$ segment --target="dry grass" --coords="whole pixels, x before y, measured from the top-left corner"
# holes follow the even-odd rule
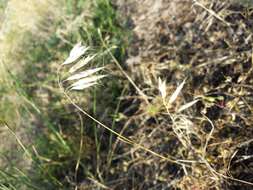
[[[175,0],[168,1],[156,0],[136,1],[132,0],[120,1],[118,9],[132,19],[134,36],[128,51],[128,59],[123,63],[120,55],[116,59],[118,49],[114,46],[121,43],[122,38],[117,38],[123,32],[117,28],[118,23],[114,22],[115,14],[108,0],[98,0],[94,19],[85,11],[61,18],[62,10],[57,3],[52,5],[50,1],[43,1],[39,7],[34,3],[11,0],[6,11],[7,16],[2,28],[2,58],[5,68],[1,70],[5,74],[0,77],[7,90],[2,98],[11,112],[3,111],[4,117],[14,117],[24,120],[24,115],[18,111],[27,104],[34,108],[31,115],[36,117],[25,121],[39,128],[46,137],[32,148],[36,158],[41,164],[39,181],[51,181],[52,187],[84,189],[155,189],[210,190],[252,189],[252,147],[253,121],[252,114],[253,102],[252,31],[253,19],[252,8],[246,7],[243,2],[215,1],[201,0],[197,1]],[[41,42],[50,38],[50,33],[55,32],[56,28],[47,26],[58,21],[62,19],[56,33],[59,42],[51,52],[53,58],[49,61],[35,55],[34,62],[50,64],[48,71],[41,67],[34,74],[39,81],[35,84],[27,78],[26,82],[32,86],[28,91],[41,107],[37,108],[25,95],[18,90],[18,82],[13,82],[13,75],[6,74],[15,67],[14,73],[19,73],[27,63],[27,57],[23,57],[30,49],[25,49],[34,38]],[[56,78],[50,76],[60,74],[59,83],[62,91],[57,90]],[[90,49],[80,44],[74,45],[81,38]],[[63,63],[58,73],[55,72],[61,61]],[[31,71],[36,67],[31,67],[27,71]],[[38,54],[45,52],[43,48]],[[49,77],[49,82],[43,78]],[[117,89],[112,83],[117,83]],[[84,18],[89,22],[83,23]],[[27,76],[34,76],[27,72]]]
[[[232,189],[238,187],[251,189],[252,179],[243,176],[244,171],[234,169],[243,166],[243,162],[235,164],[235,152],[243,152],[250,157],[250,153],[243,150],[238,150],[238,145],[251,139],[252,111],[252,87],[252,48],[251,44],[252,38],[251,34],[252,10],[235,3],[224,1],[211,2],[207,1],[189,1],[185,3],[176,0],[169,3],[145,1],[146,6],[142,7],[143,4],[133,1],[128,1],[128,9],[135,25],[136,38],[130,51],[132,55],[127,62],[135,82],[142,91],[148,96],[150,105],[142,101],[142,97],[126,97],[126,101],[133,102],[138,102],[139,106],[135,107],[129,118],[131,131],[131,138],[151,149],[161,154],[171,156],[179,160],[184,160],[187,164],[181,167],[160,161],[135,148],[128,151],[132,160],[138,160],[139,164],[126,161],[128,169],[125,175],[132,175],[141,177],[139,187],[164,188],[171,185],[184,189]],[[158,77],[163,77],[166,82],[167,86],[165,91],[169,94],[176,91],[176,86],[187,77],[186,85],[172,106],[160,106],[164,101],[158,100]],[[172,7],[174,11],[168,14],[165,7]],[[154,21],[150,25],[145,18]],[[138,128],[132,129],[130,124],[138,126]],[[189,13],[191,17],[186,16],[185,12]],[[246,172],[251,173],[252,167]],[[248,98],[242,100],[242,95]]]
[[[137,104],[128,114],[129,107],[123,107],[124,118],[128,118],[123,128],[118,132],[110,128],[92,117],[75,104],[76,108],[121,139],[122,144],[116,141],[114,147],[118,146],[125,152],[121,155],[114,152],[113,156],[117,163],[109,173],[110,178],[123,177],[122,181],[112,183],[115,189],[122,187],[137,189],[150,188],[158,189],[172,187],[184,190],[224,189],[236,188],[238,183],[243,188],[250,188],[253,184],[250,178],[246,177],[241,178],[235,176],[240,176],[244,171],[232,171],[233,160],[238,151],[238,145],[249,141],[252,133],[246,136],[242,135],[246,129],[242,129],[242,134],[233,133],[233,127],[250,128],[252,120],[249,114],[252,110],[252,100],[239,100],[242,94],[251,94],[252,48],[248,45],[252,39],[249,29],[246,24],[249,19],[253,19],[249,15],[239,19],[236,14],[248,14],[247,9],[237,4],[232,4],[228,2],[188,1],[187,3],[174,1],[163,6],[161,1],[153,2],[145,1],[144,9],[133,10],[137,40],[133,43],[133,48],[138,48],[139,54],[132,57],[127,61],[129,65],[133,79],[124,70],[123,73],[135,90],[135,95],[124,98],[130,104]],[[250,67],[248,72],[238,66],[243,62]],[[145,18],[138,14],[148,15],[148,20],[152,20],[152,24],[147,26]],[[191,17],[184,14],[177,14],[183,9],[190,13]],[[168,14],[164,8],[169,6],[173,11]],[[238,121],[239,117],[247,123],[242,124]],[[98,181],[99,187],[108,188]],[[243,49],[239,41],[245,41]],[[231,22],[233,18],[238,18],[236,23]],[[155,25],[160,25],[159,31],[156,29]],[[239,101],[241,108],[236,108]],[[136,6],[144,6],[136,2]],[[242,81],[248,83],[241,86]],[[127,143],[134,146],[128,148]],[[167,20],[173,15],[173,20]],[[240,9],[239,13],[233,9]],[[130,126],[137,125],[136,129]],[[229,47],[224,47],[224,42]],[[226,131],[229,126],[231,131]],[[224,129],[228,134],[223,134]],[[162,76],[164,81],[158,78]],[[240,30],[245,31],[238,34]],[[237,94],[239,88],[241,93]],[[236,67],[235,71],[231,66]],[[237,76],[238,71],[241,75]]]

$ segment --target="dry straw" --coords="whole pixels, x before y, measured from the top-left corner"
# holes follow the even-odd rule
[[[88,65],[96,56],[90,54],[85,56],[89,48],[84,46],[80,42],[74,46],[65,62],[59,67],[58,74],[58,81],[59,85],[67,99],[75,106],[77,110],[78,110],[92,120],[109,131],[113,134],[117,136],[119,140],[132,145],[151,154],[169,162],[174,163],[181,165],[186,172],[186,168],[190,168],[192,163],[196,163],[205,164],[208,169],[213,175],[214,178],[219,179],[225,179],[234,181],[246,184],[253,186],[253,183],[252,183],[231,177],[218,172],[209,164],[205,158],[205,154],[199,157],[199,160],[180,160],[173,157],[166,157],[147,148],[141,144],[135,142],[128,138],[123,136],[110,128],[93,117],[74,102],[67,92],[63,87],[63,82],[65,81],[69,82],[76,81],[68,86],[72,90],[83,90],[93,86],[97,84],[103,78],[107,75],[96,74],[104,69],[104,67],[102,67],[85,69],[84,71],[80,71],[83,67]],[[189,121],[185,119],[186,125],[182,127],[182,119],[184,119],[184,115],[180,115],[179,113],[189,108],[199,101],[199,99],[194,100],[180,107],[178,111],[173,114],[169,113],[168,105],[173,104],[179,95],[183,88],[186,82],[186,79],[181,82],[180,84],[172,94],[167,101],[167,91],[166,82],[159,78],[158,83],[158,88],[161,94],[163,101],[165,107],[173,122],[173,128],[179,139],[184,140],[183,144],[187,145],[188,139],[180,135],[185,135],[183,131],[183,134],[181,129],[186,130],[186,135],[187,137],[187,132],[194,133],[194,131],[189,131]],[[70,76],[66,79],[62,81],[60,77],[60,72],[61,68],[69,65],[74,64],[69,70]],[[211,131],[206,142],[204,149],[204,153],[205,153],[208,142],[211,137],[212,133]],[[206,119],[212,126],[214,128],[213,124],[211,120],[205,116]],[[181,122],[178,125],[176,121],[178,116]]]
[[[119,138],[119,140],[132,145],[164,160],[181,165],[184,167],[188,167],[188,161],[182,160],[178,160],[172,157],[166,157],[147,148],[141,144],[135,142],[128,138],[123,136],[110,128],[93,117],[84,110],[74,102],[67,92],[63,87],[63,82],[67,81],[71,81],[75,80],[75,82],[68,87],[72,90],[83,90],[98,84],[100,79],[106,77],[106,75],[97,74],[98,72],[103,70],[105,67],[91,68],[87,69],[83,71],[77,73],[73,73],[78,70],[79,70],[90,63],[95,57],[94,55],[86,55],[89,48],[82,45],[79,43],[74,46],[65,62],[59,67],[58,74],[58,81],[59,85],[67,99],[82,113],[94,121],[98,124],[106,129]],[[66,79],[62,81],[60,75],[60,70],[65,67],[71,64],[75,64],[69,70],[70,76]],[[76,67],[77,69],[72,70]]]

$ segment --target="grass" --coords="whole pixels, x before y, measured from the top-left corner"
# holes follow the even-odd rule
[[[57,75],[55,69],[62,58],[66,56],[73,43],[77,40],[82,40],[98,52],[104,51],[97,28],[101,29],[103,37],[107,37],[108,46],[118,46],[113,53],[116,57],[123,59],[125,44],[122,40],[126,38],[120,25],[116,25],[116,14],[108,0],[100,0],[90,3],[86,1],[67,1],[63,3],[65,10],[58,6],[59,1],[52,6],[47,1],[40,6],[27,2],[21,5],[18,1],[13,0],[7,5],[10,10],[17,9],[15,14],[7,13],[6,24],[10,28],[2,30],[4,38],[1,44],[5,51],[1,54],[5,57],[1,78],[1,92],[6,98],[2,97],[1,114],[1,119],[7,122],[16,134],[22,133],[35,134],[34,138],[27,142],[25,138],[20,139],[14,136],[18,142],[26,142],[23,148],[30,156],[26,167],[17,163],[8,163],[1,173],[1,179],[2,189],[68,189],[80,186],[82,177],[87,176],[95,181],[101,166],[97,164],[97,172],[93,173],[90,166],[86,166],[91,157],[91,152],[96,149],[98,162],[99,158],[101,141],[101,132],[96,130],[96,125],[91,122],[87,122],[85,118],[71,113],[76,111],[63,99],[56,82]],[[93,99],[94,105],[89,107],[97,116],[97,106],[102,106],[103,101],[98,101],[94,90],[94,95],[83,98],[81,94],[76,94],[79,103],[86,104],[89,99]],[[113,87],[114,93],[108,96],[110,109],[114,109],[115,99],[121,91],[117,83],[107,84],[109,88]],[[48,31],[43,31],[46,26],[47,18],[44,16],[54,8],[54,16],[59,14],[63,19],[50,18],[53,22]],[[86,5],[92,7],[92,11],[88,13],[89,21],[75,23],[81,16]],[[109,55],[104,54],[98,61],[102,65],[110,63]],[[17,154],[17,160],[23,160],[22,152],[3,152],[3,155]],[[24,19],[28,19],[28,26],[23,27]],[[13,139],[10,146],[19,147]],[[13,114],[18,114],[20,120],[12,121],[12,118],[19,118]],[[16,47],[15,56],[10,52]],[[8,150],[8,145],[4,143],[3,148]],[[29,129],[24,129],[24,125],[29,125]],[[65,28],[69,25],[73,25],[71,29]],[[21,29],[21,35],[16,34]],[[13,21],[15,25],[9,25]],[[57,29],[59,33],[54,34]],[[9,138],[14,138],[10,134]],[[5,128],[8,134],[9,130]]]
[[[130,41],[133,37],[127,26],[127,18],[121,19],[113,3],[109,0],[70,0],[44,1],[38,4],[27,1],[10,0],[0,4],[0,19],[4,18],[0,33],[1,39],[0,102],[0,189],[50,189],[123,189],[195,189],[218,189],[251,188],[252,182],[249,176],[252,174],[250,158],[252,111],[251,87],[252,83],[252,50],[246,45],[251,43],[250,32],[250,9],[237,4],[226,4],[220,1],[215,2],[199,1],[191,7],[195,20],[185,24],[171,24],[168,31],[166,19],[160,20],[157,27],[162,27],[153,31],[158,38],[154,41],[143,38],[142,43],[137,40]],[[72,63],[64,65],[59,72],[58,68],[65,61],[74,45],[79,42],[91,48],[81,57],[84,61],[87,55],[96,55],[88,64],[75,70],[73,74],[90,69],[106,67],[88,76],[83,73],[81,84],[74,80],[64,81],[69,75],[69,68],[75,64],[80,64],[80,56]],[[126,65],[127,55],[136,42],[147,55],[139,54],[138,64]],[[99,81],[88,77],[100,76],[104,74],[108,75]],[[222,34],[228,31],[236,33],[233,39],[228,35]],[[160,36],[173,38],[162,43]],[[99,83],[89,88],[84,88],[94,82]],[[74,88],[84,91],[70,90],[69,85]],[[235,20],[235,25],[230,24],[231,20]],[[222,42],[219,34],[226,39]]]

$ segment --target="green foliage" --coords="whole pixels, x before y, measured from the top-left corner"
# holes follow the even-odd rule
[[[54,33],[48,35],[46,39],[38,38],[28,31],[23,34],[25,43],[21,44],[19,48],[22,53],[19,53],[19,60],[24,62],[18,72],[8,71],[8,83],[0,86],[0,95],[5,95],[15,92],[17,99],[2,102],[0,108],[0,114],[3,120],[10,121],[14,117],[12,113],[18,113],[25,121],[21,123],[9,123],[12,125],[17,125],[16,128],[22,128],[24,124],[30,126],[26,133],[35,133],[36,137],[33,141],[33,146],[26,145],[27,151],[32,155],[31,159],[31,165],[22,172],[17,172],[15,164],[11,164],[0,173],[0,189],[53,189],[70,189],[83,180],[85,176],[92,176],[97,174],[91,174],[91,170],[90,166],[86,166],[90,155],[90,151],[94,150],[93,145],[103,144],[97,130],[90,130],[93,124],[85,121],[85,131],[82,123],[85,118],[76,116],[76,114],[72,114],[75,110],[69,106],[62,96],[57,83],[57,73],[56,69],[68,54],[71,48],[70,43],[74,44],[80,39],[88,45],[92,46],[93,50],[103,52],[108,48],[115,46],[118,48],[112,50],[113,55],[120,61],[124,60],[127,43],[128,34],[118,20],[116,11],[109,0],[94,0],[91,5],[92,11],[92,19],[82,23],[75,28],[67,31],[63,41],[59,35]],[[107,90],[101,94],[97,89],[98,96],[93,96],[93,107],[94,115],[100,115],[99,111],[101,107],[108,106],[110,111],[114,110],[117,104],[117,97],[120,95],[122,87],[116,82],[109,82],[103,85]],[[66,11],[63,17],[75,19],[84,11],[85,7],[89,2],[86,0],[75,0],[77,1],[66,0],[64,4]],[[96,61],[102,65],[109,63],[111,59],[109,55],[105,54]],[[65,29],[66,20],[61,20],[53,24],[51,28]],[[86,100],[83,95],[77,94],[83,104]],[[15,42],[17,34],[8,36]],[[105,39],[107,48],[104,46],[100,39]],[[85,142],[80,146],[81,138]],[[77,170],[77,162],[80,162]],[[16,108],[17,103],[21,105]],[[95,137],[93,141],[91,137]]]
[[[105,40],[107,47],[117,46],[117,48],[111,51],[118,61],[122,62],[125,57],[126,52],[126,48],[128,44],[129,32],[126,28],[125,23],[121,24],[119,18],[117,17],[117,13],[115,9],[114,9],[110,0],[96,0],[93,7],[92,11],[93,15],[91,24],[87,27],[83,27],[79,29],[80,34],[84,42],[89,42],[88,45],[93,46],[97,48],[101,48],[104,50],[101,40],[101,36]],[[102,36],[99,35],[101,31]]]
[[[0,11],[4,11],[5,8],[7,4],[8,0],[1,0],[0,3]]]

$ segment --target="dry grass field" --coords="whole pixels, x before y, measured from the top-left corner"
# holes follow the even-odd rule
[[[2,0],[0,4],[0,166],[0,190],[49,190],[120,189],[189,190],[253,190],[253,55],[252,49],[253,39],[253,5],[252,1],[226,0],[68,0],[43,1],[23,0]]]

